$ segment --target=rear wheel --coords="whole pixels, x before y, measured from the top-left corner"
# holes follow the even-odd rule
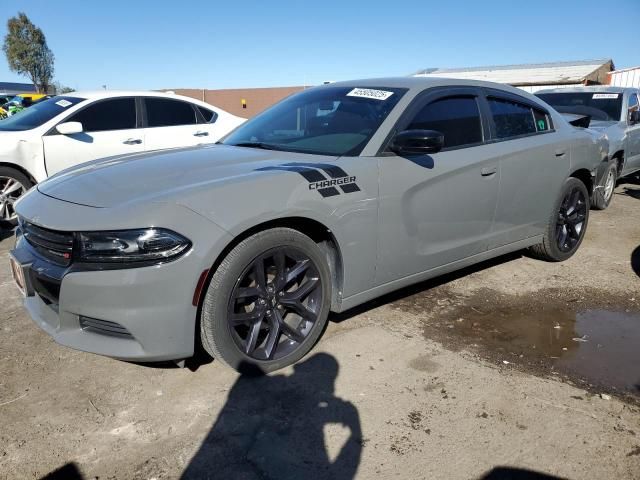
[[[17,225],[17,216],[14,205],[17,200],[33,186],[33,184],[28,177],[18,170],[8,167],[0,167],[0,222],[12,226]]]
[[[613,197],[618,175],[618,169],[615,162],[609,165],[603,178],[603,184],[597,187],[593,195],[593,200],[592,207],[597,210],[605,210],[610,204]]]
[[[553,212],[551,213],[543,239],[541,243],[530,248],[533,255],[541,259],[549,261],[562,261],[571,257],[578,249],[585,235],[590,208],[588,191],[583,182],[576,178],[570,177],[565,181],[560,195],[554,206]]]
[[[276,228],[255,234],[241,242],[226,256],[214,274],[204,300],[201,318],[201,335],[203,347],[214,357],[237,370],[269,372],[292,364],[308,353],[322,333],[329,313],[331,293],[330,271],[325,257],[316,243],[296,230],[285,228]]]

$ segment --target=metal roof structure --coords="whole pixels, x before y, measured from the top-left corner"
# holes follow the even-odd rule
[[[615,86],[640,88],[640,66],[629,68],[609,72],[609,84]]]
[[[421,70],[411,75],[421,77],[444,77],[460,79],[469,79],[490,81],[518,86],[528,86],[585,84],[589,82],[606,83],[606,73],[614,69],[613,62],[610,58],[593,60],[574,61],[547,63],[480,67],[470,68],[433,68]]]
[[[0,94],[4,93],[5,94],[30,93],[35,93],[36,89],[34,85],[30,83],[1,82],[0,83]]]

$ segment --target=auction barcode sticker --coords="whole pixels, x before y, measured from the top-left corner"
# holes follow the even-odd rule
[[[592,98],[595,99],[614,99],[618,98],[619,94],[613,93],[595,93],[597,94],[593,94]]]
[[[347,92],[347,96],[357,97],[368,98],[379,100],[385,100],[389,98],[394,93],[387,91],[372,89],[359,88],[355,88],[348,93]]]
[[[68,107],[69,106],[73,104],[67,100],[63,99],[58,101],[57,100],[56,104],[64,108]]]

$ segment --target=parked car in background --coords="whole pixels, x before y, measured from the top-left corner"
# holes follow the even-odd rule
[[[43,94],[26,93],[22,94],[18,94],[0,105],[2,109],[1,115],[6,118],[6,117],[11,116],[27,108],[36,103],[45,99],[50,98],[50,96]]]
[[[0,221],[16,222],[16,215],[13,205],[17,199],[33,185],[62,170],[97,158],[177,147],[183,147],[215,142],[246,120],[210,105],[187,97],[155,92],[133,92],[100,91],[96,92],[76,92],[46,100],[0,122]]]
[[[58,174],[32,189],[17,205],[20,223],[11,262],[16,281],[26,296],[25,304],[34,321],[58,342],[74,348],[127,360],[148,361],[188,358],[199,341],[212,356],[233,368],[272,371],[297,361],[309,351],[323,332],[329,311],[342,312],[387,292],[497,256],[529,247],[540,258],[559,262],[572,256],[580,246],[587,227],[594,173],[607,154],[606,141],[573,126],[535,97],[511,87],[486,82],[427,78],[396,78],[335,83],[305,90],[280,102],[230,133],[222,144],[100,160]]]
[[[596,86],[540,90],[537,96],[560,112],[591,116],[589,128],[605,134],[609,142],[609,163],[603,166],[604,173],[595,191],[594,200],[596,207],[603,209],[610,205],[617,179],[640,171],[640,90],[635,88]]]

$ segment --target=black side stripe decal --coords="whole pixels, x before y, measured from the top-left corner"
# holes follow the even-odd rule
[[[321,197],[329,197],[338,195],[341,193],[334,187],[327,187],[329,188],[324,188],[316,190],[323,196]]]
[[[296,172],[300,174],[309,182],[316,182],[321,181],[326,179],[319,171],[308,168],[291,165],[289,166],[280,166],[264,167],[257,170],[264,171],[268,171],[272,170]]]
[[[354,183],[349,184],[341,185],[340,187],[344,193],[351,193],[355,192],[360,191],[360,188]]]
[[[341,178],[349,175],[340,167],[335,165],[330,164],[318,163],[297,163],[291,163],[283,164],[283,166],[296,166],[296,165],[313,168],[318,168],[324,171],[332,178]]]

